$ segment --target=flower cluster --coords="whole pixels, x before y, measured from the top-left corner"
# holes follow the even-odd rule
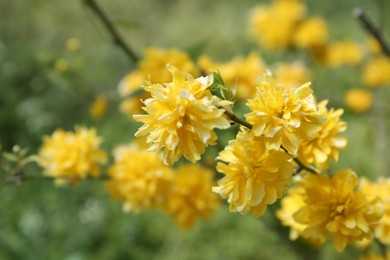
[[[230,206],[230,211],[245,214],[249,212],[255,216],[259,216],[263,215],[268,205],[273,203],[285,193],[291,181],[292,174],[294,167],[290,160],[291,159],[284,151],[278,150],[269,150],[266,146],[266,139],[262,136],[255,136],[254,132],[243,129],[234,140],[230,141],[228,146],[220,153],[217,159],[222,160],[217,165],[217,170],[226,176],[218,181],[218,186],[214,187],[213,191],[219,194],[222,198],[227,199]]]
[[[298,153],[298,157],[303,162],[307,164],[314,164],[319,168],[328,169],[329,159],[338,160],[339,150],[344,149],[347,144],[347,138],[337,135],[346,130],[346,123],[340,120],[340,118],[343,113],[342,109],[335,110],[333,109],[328,110],[326,107],[328,101],[323,101],[318,104],[319,109],[318,113],[326,118],[326,121],[313,139],[302,141],[299,146]]]
[[[166,200],[173,176],[172,170],[163,164],[161,156],[155,153],[147,152],[134,144],[132,145],[117,148],[114,153],[115,163],[110,167],[109,172],[110,181],[107,182],[107,188],[114,199],[124,201],[124,209],[129,211],[138,212],[154,208],[160,207]]]
[[[253,131],[255,136],[263,135],[265,138],[266,149],[279,149],[282,145],[292,156],[297,153],[299,143],[303,140],[308,140],[313,139],[318,132],[325,121],[325,117],[318,113],[318,109],[313,92],[308,83],[296,88],[288,89],[278,84],[273,78],[268,74],[260,81],[256,95],[253,99],[249,99],[247,103],[251,112],[245,115],[247,121],[253,125]]]
[[[136,213],[152,209],[160,209],[171,215],[174,219],[176,224],[183,229],[189,229],[194,225],[197,218],[206,219],[210,217],[219,205],[219,197],[210,190],[213,185],[213,172],[198,165],[183,165],[176,170],[164,165],[161,155],[151,152],[146,151],[142,144],[133,144],[117,147],[114,152],[115,161],[109,170],[109,181],[107,181],[106,186],[112,198],[123,202],[124,210]]]
[[[44,168],[46,175],[56,178],[58,181],[57,183],[61,184],[63,180],[67,180],[73,183],[77,183],[78,180],[83,179],[89,176],[94,177],[98,177],[100,173],[100,169],[99,165],[106,162],[106,153],[99,148],[102,141],[101,138],[96,135],[96,131],[93,129],[88,129],[84,127],[76,127],[74,132],[69,132],[59,129],[54,132],[51,136],[45,136],[43,139],[43,143],[39,153],[39,165]]]
[[[192,165],[185,165],[178,168],[175,172],[175,177],[173,182],[173,186],[165,206],[166,211],[173,216],[177,225],[183,229],[188,229],[193,226],[197,218],[208,219],[219,205],[220,201],[217,195],[211,192],[211,188],[213,185],[213,177],[214,173],[210,170],[204,168],[194,164]]]
[[[121,110],[126,113],[132,115],[141,111],[142,104],[139,99],[139,95],[132,97],[132,94],[142,90],[141,86],[145,84],[145,80],[154,83],[166,83],[172,81],[172,76],[166,69],[166,64],[170,64],[175,67],[184,72],[193,74],[194,75],[198,75],[199,73],[195,65],[191,60],[188,54],[177,49],[165,49],[154,47],[150,47],[145,49],[143,58],[139,61],[138,70],[133,71],[126,75],[120,82],[118,88],[120,95],[125,98],[121,105]],[[145,93],[141,98],[145,99],[151,97]]]
[[[164,160],[164,164],[171,165],[175,162],[182,156],[193,162],[199,160],[201,155],[204,153],[206,146],[215,144],[217,136],[213,130],[215,128],[225,129],[231,126],[228,121],[224,116],[224,110],[218,107],[218,101],[213,98],[209,89],[214,80],[211,76],[194,79],[190,74],[184,74],[172,66],[167,67],[173,76],[173,81],[169,83],[159,84],[149,84],[143,88],[150,93],[152,97],[144,101],[145,107],[146,115],[134,115],[135,120],[145,123],[137,132],[134,136],[146,136],[150,151],[156,151],[163,150]]]
[[[374,228],[374,232],[375,236],[379,241],[385,245],[390,245],[390,178],[380,178],[375,182],[370,181],[365,178],[360,181],[360,190],[368,196],[375,196],[379,197],[382,201],[384,205],[384,215],[381,221]]]
[[[296,192],[292,192],[285,198],[291,203],[295,203],[295,205],[287,205],[287,202],[282,203],[282,208],[277,215],[282,221],[282,223],[293,228],[294,234],[297,233],[304,238],[315,244],[322,244],[326,242],[328,235],[332,235],[334,245],[337,251],[343,251],[348,243],[349,244],[366,239],[372,239],[373,235],[372,230],[382,217],[383,213],[383,204],[378,197],[367,196],[363,191],[356,190],[358,183],[358,179],[355,173],[349,169],[339,170],[332,178],[321,174],[313,174],[305,176],[298,184]]]

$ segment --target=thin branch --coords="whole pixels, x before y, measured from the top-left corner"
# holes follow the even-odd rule
[[[103,24],[111,36],[111,38],[114,44],[115,44],[123,50],[132,62],[136,63],[139,59],[138,57],[132,50],[124,41],[112,24],[108,17],[94,0],[83,0],[87,7],[88,7],[93,11]]]
[[[364,12],[361,8],[355,8],[353,12],[354,16],[360,21],[364,29],[372,35],[377,40],[381,47],[384,53],[389,57],[390,57],[390,48],[385,41],[382,35],[378,30],[373,24],[372,22]]]
[[[249,129],[252,129],[253,126],[247,122],[243,120],[238,117],[233,113],[225,109],[221,106],[218,106],[218,108],[226,110],[224,111],[225,115],[227,115],[232,121]]]

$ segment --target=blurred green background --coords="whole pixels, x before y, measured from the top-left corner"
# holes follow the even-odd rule
[[[56,128],[72,129],[75,124],[95,127],[104,138],[104,148],[109,152],[114,146],[130,141],[138,125],[118,111],[119,97],[116,88],[121,78],[135,67],[121,51],[111,43],[109,36],[94,15],[79,1],[4,1],[0,2],[0,142],[4,150],[10,150],[14,144],[29,147],[31,153],[37,153],[43,135],[51,134]],[[197,224],[192,231],[184,232],[177,229],[170,218],[158,212],[150,212],[137,215],[123,213],[120,203],[111,201],[102,182],[84,182],[75,188],[67,187],[57,188],[49,181],[33,181],[17,185],[0,179],[0,259],[275,259],[299,259],[283,238],[275,232],[273,220],[269,213],[261,219],[229,213],[225,204],[210,221]],[[263,53],[256,43],[249,38],[247,27],[249,10],[254,6],[269,1],[148,0],[112,1],[102,0],[98,2],[107,13],[120,33],[140,56],[145,46],[175,47],[188,51],[199,45],[204,46],[203,52],[218,60],[227,60],[237,55],[243,55],[258,49],[267,63],[308,59],[304,52]],[[349,124],[345,135],[349,141],[348,148],[341,152],[340,161],[334,168],[351,167],[360,175],[375,177],[390,174],[381,170],[386,162],[385,154],[380,154],[377,138],[378,116],[386,119],[382,123],[388,126],[388,117],[379,114],[376,107],[364,115],[353,114],[347,108],[343,117]],[[353,7],[362,6],[377,24],[379,20],[381,0],[329,1],[309,0],[307,4],[309,15],[322,15],[329,24],[331,41],[350,39],[364,43],[368,37],[351,14]],[[313,87],[318,99],[329,99],[331,107],[344,107],[343,98],[348,88],[360,86],[360,68],[343,68],[335,70],[308,63],[313,81]],[[109,98],[109,110],[101,120],[92,120],[88,115],[89,107],[95,96],[102,93]],[[359,253],[351,246],[342,254],[337,254],[330,244],[315,255],[315,259],[355,259]],[[81,48],[76,52],[68,52],[65,47],[66,40],[74,37],[80,40]],[[66,60],[68,68],[63,73],[55,69],[55,64],[60,59]],[[382,90],[377,94],[384,104],[389,96],[389,90]],[[29,167],[32,173],[38,174],[39,168]],[[389,33],[390,21],[386,16],[386,28]],[[390,8],[387,2],[387,15]]]

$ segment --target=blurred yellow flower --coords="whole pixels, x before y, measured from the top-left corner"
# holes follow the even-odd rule
[[[326,51],[326,63],[330,68],[335,68],[339,67],[343,65],[352,65],[350,66],[356,65],[360,63],[363,57],[362,53],[357,43],[350,41],[343,41],[341,42],[337,42],[329,45]]]
[[[235,89],[238,99],[245,100],[254,96],[256,92],[256,88],[257,82],[259,75],[263,75],[266,70],[265,66],[259,54],[255,52],[251,52],[247,57],[237,57],[228,62],[220,64],[216,64],[211,61],[208,57],[204,55],[199,58],[198,63],[199,67],[204,71],[219,71],[221,74],[226,85],[234,89]]]
[[[385,257],[383,254],[379,254],[373,251],[364,252],[364,255],[360,257],[359,256],[359,260],[389,260],[390,258],[390,252],[387,250]]]
[[[328,27],[326,22],[323,18],[319,17],[309,17],[302,22],[299,26],[297,30],[294,34],[293,39],[294,45],[300,48],[309,48],[309,49],[322,47],[327,43],[328,37]]]
[[[55,71],[60,72],[58,73],[63,73],[67,71],[69,67],[68,62],[66,59],[62,58],[55,60],[54,67]]]
[[[127,146],[121,146],[114,150],[115,163],[109,169],[109,174],[110,180],[106,182],[106,186],[113,199],[123,201],[124,205],[124,210],[136,213],[145,210],[161,207],[165,203],[171,188],[173,174],[171,169],[165,166],[160,155],[156,153],[148,152],[140,146],[136,144],[132,144]]]
[[[364,84],[369,87],[382,87],[386,85],[390,84],[390,59],[386,57],[377,57],[372,59],[364,65],[363,70],[362,78],[363,84]]]
[[[218,186],[213,187],[213,191],[217,193],[230,204],[230,211],[242,214],[252,213],[255,217],[263,215],[268,205],[272,204],[286,192],[291,182],[291,178],[294,168],[290,161],[291,157],[281,150],[268,150],[265,145],[264,136],[255,137],[252,131],[246,131],[242,129],[238,134],[236,139],[229,141],[228,145],[219,155],[217,159],[222,161],[217,164],[217,170],[226,176],[218,181]]]
[[[370,37],[370,39],[369,37],[366,44],[369,50],[372,54],[380,54],[382,52],[382,48],[378,41],[374,37]]]
[[[291,44],[293,34],[299,22],[304,18],[306,11],[305,5],[299,1],[276,1],[268,6],[257,6],[252,11],[249,25],[251,33],[255,39],[257,39],[260,45],[269,50],[275,50],[289,47]]]
[[[275,71],[275,80],[280,84],[287,88],[296,88],[309,81],[309,73],[306,68],[302,63],[298,62],[294,62],[292,63],[279,63],[276,68]]]
[[[195,65],[191,60],[189,55],[187,53],[174,48],[165,50],[165,49],[154,47],[150,47],[145,49],[144,53],[144,57],[139,63],[139,71],[141,71],[144,76],[144,80],[148,80],[152,83],[166,83],[172,81],[172,77],[170,73],[166,70],[166,65],[169,64],[175,67],[179,70],[196,76],[200,75]]]
[[[271,75],[266,74],[259,83],[256,95],[253,99],[249,99],[247,103],[251,112],[245,115],[247,122],[253,125],[253,131],[256,136],[264,135],[267,149],[273,149],[278,150],[282,145],[292,156],[297,153],[298,146],[301,141],[313,139],[321,128],[325,120],[325,116],[319,114],[314,95],[309,82],[303,85],[298,88],[286,89],[282,85],[278,85]]]
[[[290,240],[295,240],[301,235],[303,231],[306,227],[306,225],[298,223],[293,217],[296,212],[305,205],[303,198],[303,188],[294,186],[288,190],[288,193],[282,198],[281,203],[281,207],[276,213],[277,218],[281,221],[282,225],[286,226],[290,228],[290,235],[289,233]]]
[[[75,52],[79,50],[81,46],[80,40],[77,38],[72,37],[74,38],[69,38],[66,42],[66,49],[71,52]]]
[[[374,228],[375,237],[383,244],[390,246],[390,178],[386,178],[380,177],[376,182],[372,182],[367,179],[362,179],[360,183],[360,190],[368,196],[378,196],[383,202],[385,211],[383,217],[379,222]]]
[[[118,90],[121,96],[126,99],[120,105],[121,111],[129,115],[133,115],[142,112],[142,104],[141,100],[144,100],[150,97],[150,93],[144,92],[143,94],[141,86],[147,81],[153,84],[156,83],[166,83],[172,81],[172,76],[166,69],[167,63],[177,68],[181,71],[197,76],[200,75],[195,65],[191,60],[188,54],[177,49],[165,49],[154,47],[149,47],[144,50],[144,56],[138,64],[138,70],[133,71],[126,75],[119,83]]]
[[[134,115],[134,120],[145,123],[136,133],[135,136],[147,136],[147,142],[150,146],[149,151],[156,151],[163,150],[164,160],[165,164],[171,165],[175,162],[182,156],[193,162],[198,161],[205,150],[206,146],[215,144],[217,137],[213,129],[216,128],[224,129],[230,127],[228,120],[224,116],[224,109],[219,109],[216,104],[218,102],[211,94],[208,89],[213,82],[213,77],[211,76],[194,79],[190,74],[186,74],[169,65],[168,69],[172,74],[173,78],[173,82],[161,84],[149,84],[143,88],[151,93],[152,97],[144,101],[145,107],[146,115]]]
[[[212,192],[213,180],[214,172],[198,165],[192,164],[194,165],[184,165],[178,168],[173,183],[173,187],[167,201],[166,208],[167,212],[173,216],[176,224],[183,229],[189,229],[194,225],[197,218],[207,219],[212,216],[216,208],[220,205],[220,201],[217,195]]]
[[[306,164],[313,164],[320,168],[325,169],[329,169],[329,160],[331,159],[338,162],[339,150],[346,148],[347,143],[347,138],[338,135],[346,130],[346,122],[342,121],[340,118],[343,113],[343,109],[334,110],[333,108],[329,110],[325,107],[329,101],[325,100],[318,104],[320,114],[326,117],[326,122],[322,126],[320,130],[317,134],[314,139],[302,141],[299,146],[298,153],[298,158]]]
[[[358,113],[362,113],[365,112],[371,108],[373,104],[374,98],[373,94],[369,91],[355,88],[349,89],[345,96],[345,102],[348,107],[349,108],[353,111]]]
[[[297,222],[307,226],[303,231],[302,236],[319,244],[325,243],[329,234],[333,236],[333,243],[337,251],[341,252],[345,249],[346,245],[366,239],[371,239],[373,235],[372,229],[382,217],[383,213],[383,204],[379,198],[374,198],[366,196],[362,191],[357,191],[358,179],[355,173],[349,169],[344,169],[339,171],[331,178],[321,174],[310,174],[305,176],[299,184],[304,190],[304,205],[299,211],[294,214],[294,218]]]
[[[108,102],[105,96],[101,95],[98,95],[93,102],[90,107],[89,113],[92,119],[99,119],[104,115],[107,110],[108,104]]]
[[[75,127],[75,132],[69,132],[59,129],[54,132],[51,136],[45,136],[43,139],[43,143],[39,151],[39,163],[41,167],[43,167],[46,175],[57,178],[60,180],[67,180],[69,179],[76,182],[89,176],[98,177],[100,173],[100,169],[99,164],[105,163],[107,158],[106,154],[103,150],[99,149],[102,139],[96,135],[95,129],[89,129],[82,127]]]

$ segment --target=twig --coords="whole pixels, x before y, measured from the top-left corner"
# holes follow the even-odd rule
[[[353,12],[354,16],[360,21],[365,30],[372,34],[378,42],[380,45],[384,53],[389,57],[390,57],[390,49],[389,45],[387,45],[383,37],[376,27],[375,27],[371,21],[361,8],[355,8]]]
[[[99,5],[94,1],[96,0],[83,0],[87,7],[88,7],[92,10],[101,21],[111,36],[113,43],[115,44],[123,50],[130,59],[134,63],[138,62],[139,58],[138,57],[124,41],[117,31],[116,30],[107,16],[102,10]]]

